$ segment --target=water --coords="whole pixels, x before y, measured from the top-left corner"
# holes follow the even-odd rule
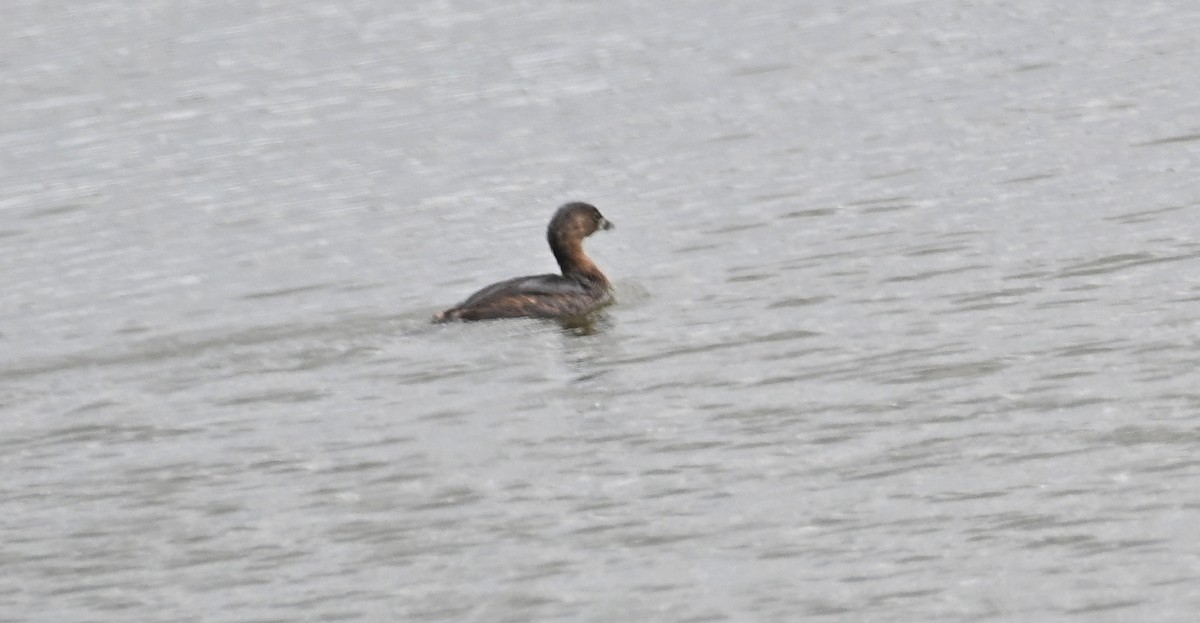
[[[10,1],[0,31],[1,214],[0,307],[1,620],[8,621],[531,621],[1189,621],[1200,606],[1200,393],[1196,392],[1200,125],[1194,46],[1200,8],[1130,2],[1089,5],[813,2],[781,12],[729,3],[562,5],[423,2],[163,3],[134,8],[104,0],[63,4]],[[537,321],[429,325],[429,316],[495,279],[553,269],[541,232],[559,202],[591,200],[618,226],[587,243],[622,299],[586,332]]]

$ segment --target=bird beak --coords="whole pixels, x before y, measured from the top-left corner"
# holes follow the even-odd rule
[[[604,230],[610,230],[615,228],[615,225],[610,221],[603,217],[602,216],[599,225],[599,229]]]

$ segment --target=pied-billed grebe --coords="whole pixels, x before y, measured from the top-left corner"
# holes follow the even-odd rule
[[[573,202],[560,206],[547,227],[547,240],[562,273],[520,277],[493,284],[477,292],[458,305],[435,315],[434,321],[464,320],[469,321],[513,317],[567,318],[580,317],[612,301],[610,281],[583,251],[582,240],[595,232],[614,228],[592,204]]]

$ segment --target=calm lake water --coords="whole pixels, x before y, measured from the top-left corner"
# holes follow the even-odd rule
[[[1179,3],[804,2],[785,10],[726,2],[495,3],[462,1],[71,3],[11,0],[0,23],[0,466],[0,621],[1192,621],[1200,607],[1200,147],[1200,7]],[[498,279],[553,270],[543,230],[555,206],[572,199],[594,202],[618,227],[589,239],[588,250],[615,281],[619,300],[584,331],[532,320],[433,326],[430,315]]]

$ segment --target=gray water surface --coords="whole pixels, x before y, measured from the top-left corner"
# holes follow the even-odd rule
[[[1200,184],[1199,10],[1183,3],[808,2],[788,9],[723,2],[567,4],[456,2],[127,3],[13,1],[0,24],[0,467],[0,621],[1191,621],[1200,607]],[[558,203],[590,200],[618,226],[587,241],[620,297],[587,331],[531,320],[433,326],[429,316],[495,280],[554,269],[542,230]]]

